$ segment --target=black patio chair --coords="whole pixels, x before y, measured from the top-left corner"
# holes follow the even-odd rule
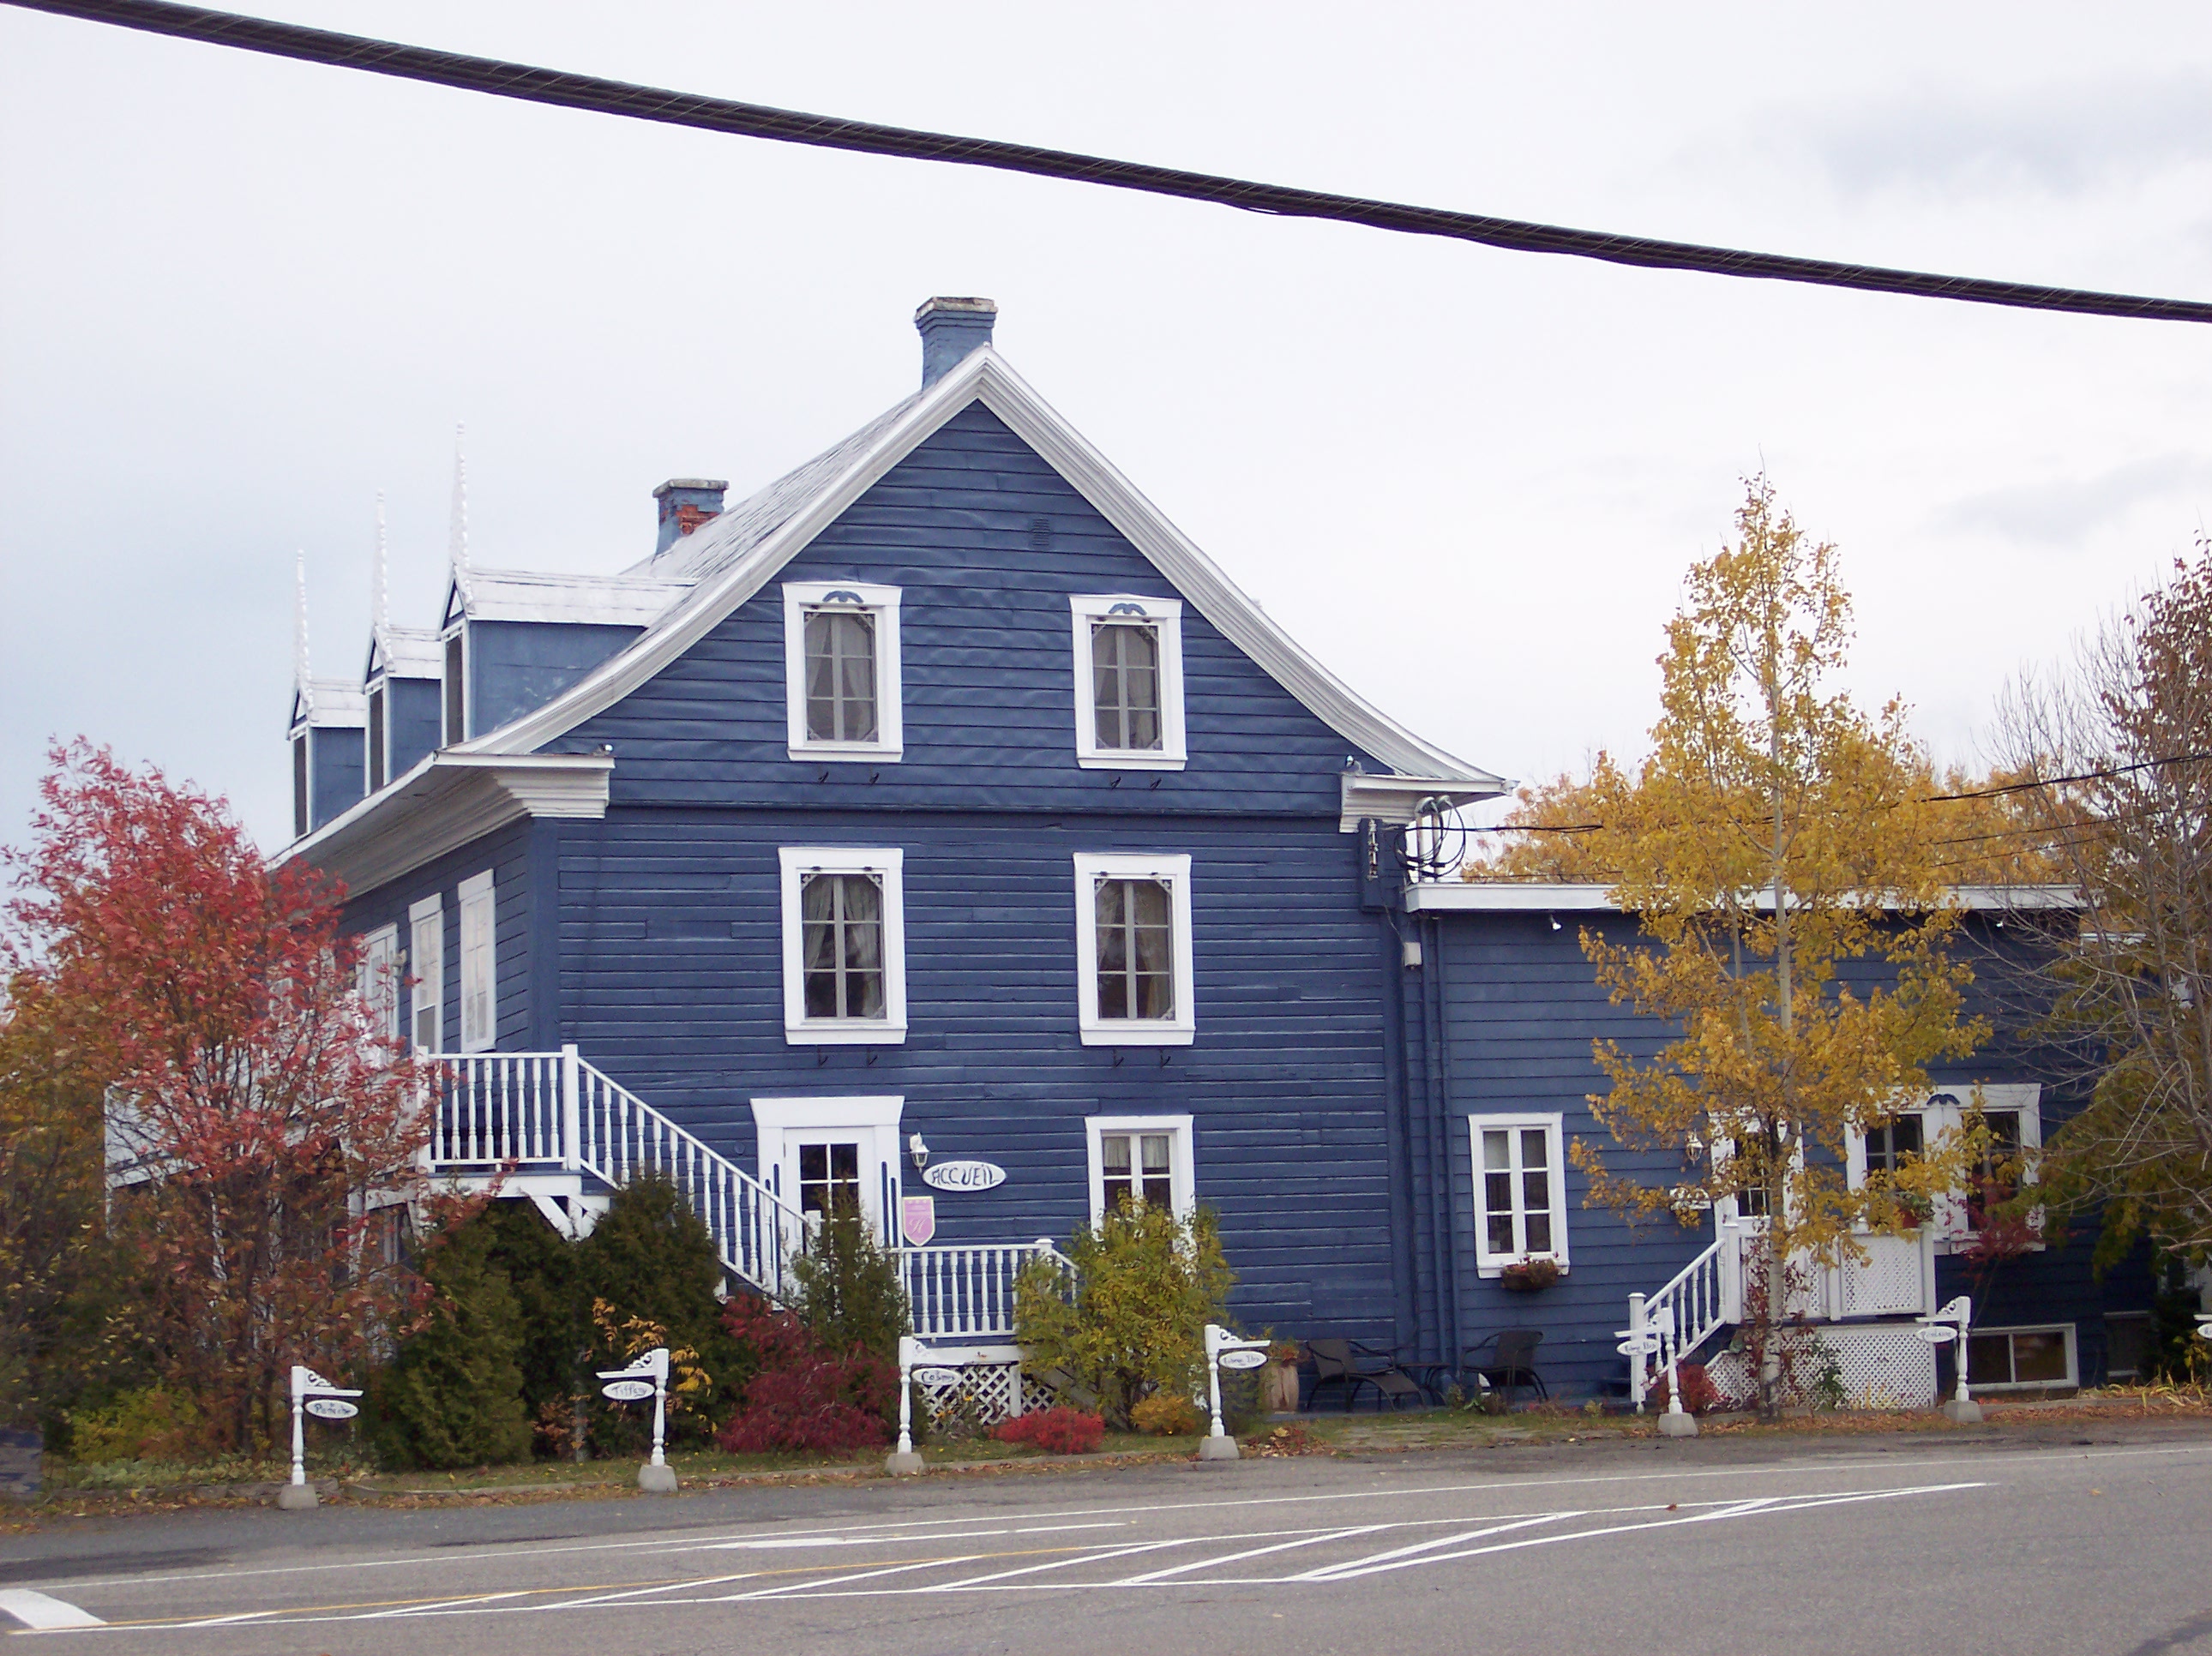
[[[1524,1386],[1534,1391],[1538,1398],[1548,1401],[1548,1391],[1533,1361],[1544,1336],[1541,1330],[1522,1328],[1499,1331],[1466,1352],[1462,1367],[1476,1374],[1483,1383],[1502,1393],[1506,1405],[1510,1407],[1513,1391]]]
[[[1361,1386],[1371,1387],[1376,1394],[1378,1410],[1388,1398],[1394,1410],[1409,1398],[1418,1404],[1427,1400],[1423,1388],[1384,1352],[1348,1339],[1324,1338],[1306,1341],[1306,1349],[1315,1363],[1316,1377],[1311,1397],[1316,1407],[1322,1387],[1335,1384],[1343,1389],[1345,1411],[1351,1412]]]

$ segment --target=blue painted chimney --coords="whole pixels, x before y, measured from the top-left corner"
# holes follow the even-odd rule
[[[923,389],[927,390],[977,349],[991,344],[997,307],[988,298],[938,296],[927,300],[915,312],[915,323],[923,340]]]
[[[656,553],[665,551],[677,541],[722,512],[727,484],[725,480],[673,477],[652,491],[659,504],[659,526]]]

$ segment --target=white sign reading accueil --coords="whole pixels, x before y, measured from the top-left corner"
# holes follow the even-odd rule
[[[1006,1170],[999,1165],[975,1159],[957,1159],[934,1163],[922,1171],[922,1180],[934,1189],[950,1192],[977,1192],[993,1189],[1006,1181]]]

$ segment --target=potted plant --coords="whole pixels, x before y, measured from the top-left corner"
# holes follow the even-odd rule
[[[1268,1362],[1262,1378],[1262,1404],[1269,1413],[1297,1413],[1300,1399],[1298,1367],[1303,1350],[1297,1342],[1279,1342],[1269,1348]]]
[[[1515,1292],[1535,1292],[1549,1288],[1559,1280],[1562,1273],[1556,1261],[1547,1258],[1531,1258],[1516,1261],[1504,1267],[1498,1280],[1504,1288]]]

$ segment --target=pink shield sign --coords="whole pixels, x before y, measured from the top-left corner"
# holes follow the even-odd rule
[[[935,1228],[934,1199],[928,1196],[906,1196],[902,1198],[902,1230],[907,1243],[917,1247],[926,1246],[933,1236]]]

